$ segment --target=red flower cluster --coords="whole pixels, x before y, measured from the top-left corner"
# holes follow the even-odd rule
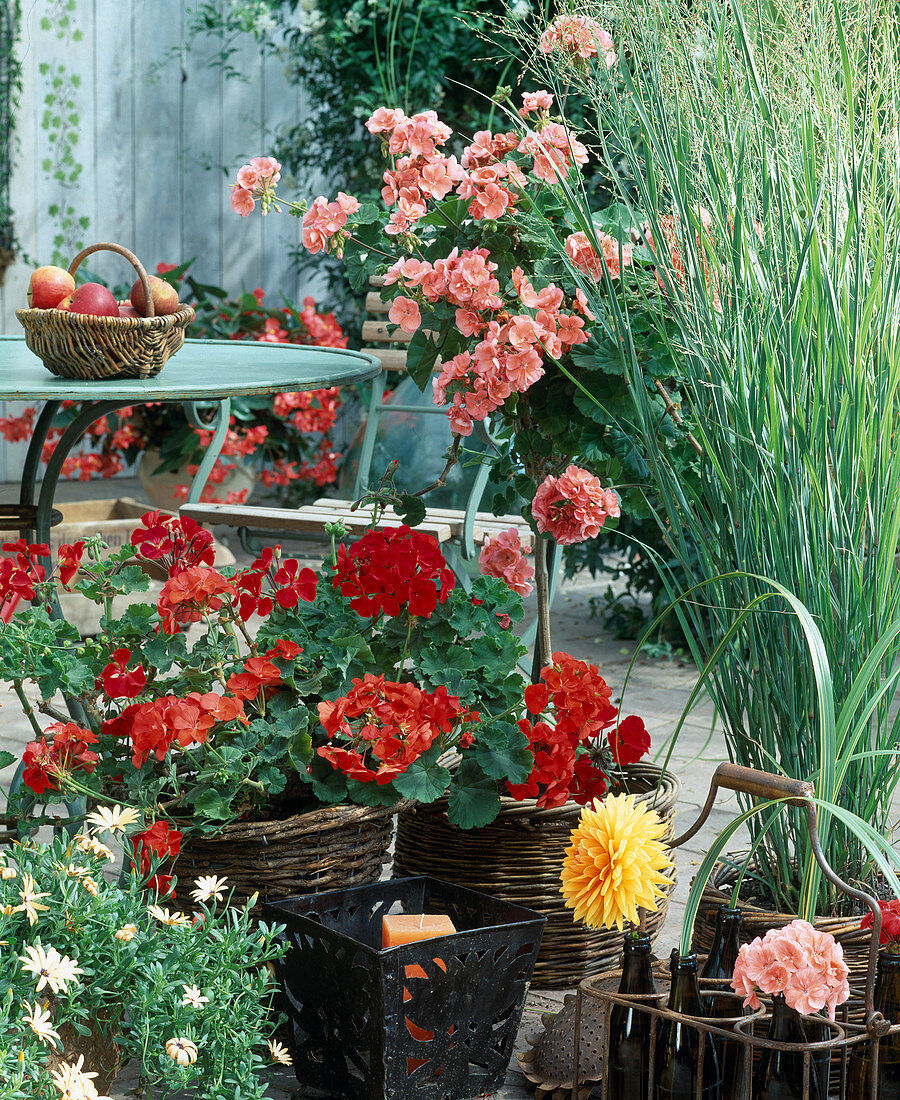
[[[236,595],[235,587],[215,569],[202,565],[189,567],[172,574],[163,586],[157,601],[157,605],[164,632],[170,634],[177,633],[179,625],[199,621],[207,614],[220,610],[225,602],[224,597]]]
[[[155,511],[144,514],[140,519],[141,526],[132,532],[131,541],[139,556],[159,563],[172,576],[185,569],[205,564],[211,566],[214,562],[213,536],[192,519],[167,515]]]
[[[147,888],[155,891],[162,896],[175,895],[171,885],[173,876],[156,874],[150,877],[153,870],[153,860],[150,853],[160,859],[171,858],[179,854],[183,835],[179,830],[171,828],[165,821],[157,820],[153,825],[141,832],[132,835],[131,840],[139,873],[146,881]]]
[[[878,903],[881,910],[882,921],[879,944],[900,944],[900,900],[894,899],[886,902],[879,899]],[[860,924],[861,929],[871,928],[873,924],[873,914],[869,912],[862,917]]]
[[[13,556],[0,559],[0,608],[7,603],[15,604],[24,599],[29,601],[35,598],[35,586],[45,579],[45,570],[34,559],[50,556],[47,544],[27,544],[23,538],[14,542],[2,544],[2,549]]]
[[[231,674],[226,685],[228,689],[236,699],[247,700],[256,697],[261,689],[267,694],[271,693],[271,689],[281,681],[281,672],[272,662],[265,657],[249,657],[245,662],[243,672]]]
[[[367,672],[362,680],[354,678],[352,690],[345,696],[330,702],[319,702],[319,720],[330,739],[345,742],[318,747],[317,753],[349,778],[364,782],[374,781],[380,785],[390,783],[433,745],[438,738],[462,727],[458,742],[464,746],[472,741],[467,725],[479,721],[478,713],[467,709],[442,686],[429,693],[410,683],[397,683]]]
[[[242,700],[211,692],[203,694],[192,692],[184,698],[166,696],[141,704],[131,704],[117,717],[103,721],[102,734],[130,740],[133,748],[132,764],[139,769],[153,753],[161,763],[171,747],[176,742],[183,747],[205,742],[210,731],[216,724],[245,718]]]
[[[297,560],[291,558],[278,561],[276,555],[280,548],[265,547],[256,561],[248,568],[235,575],[233,582],[235,599],[233,603],[240,618],[245,621],[253,615],[268,616],[275,603],[286,609],[295,608],[299,601],[311,602],[315,599],[317,587],[317,576],[314,570],[307,567],[301,569]]]
[[[67,773],[77,771],[92,772],[99,760],[98,755],[86,747],[90,744],[95,744],[98,740],[93,733],[72,722],[64,723],[56,722],[47,727],[44,737],[27,745],[23,755],[23,782],[38,795],[49,789],[58,791],[60,779]],[[52,740],[49,744],[45,737],[52,734]]]
[[[112,662],[105,666],[97,683],[98,689],[102,689],[111,699],[124,698],[133,698],[140,694],[146,683],[146,673],[140,664],[129,671],[126,667],[132,655],[130,650],[126,648],[114,650]]]
[[[79,541],[74,544],[64,544],[59,547],[58,554],[58,568],[60,584],[67,588],[77,573],[82,561],[85,545],[84,541]]]
[[[338,558],[333,583],[358,614],[373,618],[381,613],[394,617],[405,610],[412,616],[431,617],[438,602],[444,603],[454,585],[453,573],[447,566],[436,539],[432,536],[403,525],[398,528],[387,528],[368,532],[349,549],[343,543],[338,549]]]
[[[524,784],[506,784],[510,793],[515,799],[536,798],[539,806],[558,806],[571,798],[582,805],[606,793],[608,776],[590,758],[591,741],[606,731],[613,763],[620,767],[637,762],[650,747],[650,737],[638,716],[630,716],[617,723],[618,710],[611,702],[611,691],[596,667],[561,652],[554,652],[551,664],[541,670],[542,683],[530,685],[524,692],[525,707],[533,714],[540,716],[552,702],[556,724],[540,721],[533,724],[525,718],[518,724],[526,735],[535,760],[533,771]]]

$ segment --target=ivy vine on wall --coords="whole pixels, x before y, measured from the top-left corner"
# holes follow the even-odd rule
[[[15,257],[16,239],[10,196],[10,183],[14,153],[14,116],[21,84],[21,66],[15,50],[21,16],[19,0],[7,0],[0,12],[0,285],[7,269]]]
[[[53,263],[66,267],[71,259],[84,245],[82,235],[91,222],[87,216],[79,213],[73,202],[83,168],[76,155],[80,134],[79,95],[82,78],[61,60],[40,62],[38,71],[44,79],[43,110],[41,116],[41,126],[46,135],[47,149],[41,163],[42,170],[53,186],[53,200],[48,207],[48,213],[56,229],[53,240]],[[77,6],[76,0],[52,0],[40,22],[41,29],[52,33],[67,46],[82,41],[84,33],[73,21]]]

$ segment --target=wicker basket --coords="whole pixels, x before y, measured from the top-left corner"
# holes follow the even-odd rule
[[[194,309],[183,305],[175,313],[160,317],[154,316],[149,280],[145,269],[133,252],[117,244],[99,243],[82,250],[72,261],[68,271],[73,275],[85,257],[99,250],[113,251],[127,258],[134,267],[142,283],[150,315],[144,318],[99,317],[72,313],[58,309],[18,309],[15,314],[24,327],[26,344],[53,374],[61,377],[95,380],[122,378],[149,378],[159,373],[166,362],[184,343],[186,327],[194,317]]]
[[[383,866],[389,862],[388,852],[393,834],[394,816],[401,806],[377,807],[339,805],[321,808],[281,820],[238,822],[225,826],[216,836],[185,838],[173,869],[182,885],[202,875],[226,876],[236,902],[243,902],[254,894],[259,894],[259,905],[297,895],[371,884],[380,879]]]
[[[701,953],[709,952],[715,928],[716,909],[731,902],[731,889],[738,876],[738,868],[747,856],[743,853],[727,857],[737,867],[722,862],[716,865],[703,892],[693,931],[692,948]],[[850,981],[864,983],[867,970],[870,932],[859,928],[860,917],[839,917],[817,916],[811,921],[818,930],[831,933],[842,946],[845,960],[850,969]],[[784,913],[767,910],[751,903],[739,900],[737,906],[742,912],[740,938],[742,943],[748,943],[772,928],[782,927],[798,917],[796,913]]]
[[[592,929],[574,920],[560,893],[560,871],[572,829],[580,817],[581,807],[571,802],[557,808],[538,808],[533,800],[518,801],[503,797],[498,819],[482,829],[462,830],[448,822],[446,800],[404,809],[399,816],[393,874],[395,878],[425,874],[490,894],[541,913],[548,920],[531,985],[556,988],[573,986],[584,978],[615,965],[622,951],[623,932]],[[674,776],[649,763],[631,766],[624,789],[652,803],[668,826],[667,837],[674,835],[672,826],[680,783]],[[647,913],[646,932],[655,939],[662,926],[667,908],[667,898],[656,913]]]

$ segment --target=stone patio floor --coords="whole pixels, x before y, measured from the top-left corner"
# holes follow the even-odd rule
[[[618,703],[635,646],[604,631],[598,619],[591,617],[591,597],[598,597],[608,588],[608,578],[582,577],[562,585],[553,613],[553,645],[597,665],[612,689],[614,702]],[[668,749],[667,744],[697,677],[693,667],[675,658],[649,658],[643,655],[635,662],[623,699],[624,712],[641,714],[653,739],[652,755],[661,762]],[[706,798],[710,777],[717,763],[726,758],[722,731],[715,727],[712,704],[705,698],[688,718],[673,750],[669,766],[683,781],[678,813],[679,832],[693,820]],[[706,852],[705,843],[731,819],[736,807],[735,797],[721,798],[702,832],[677,852],[678,882],[655,953],[664,958],[677,941],[684,901],[694,869]],[[528,997],[516,1049],[525,1049],[527,1037],[541,1033],[541,1014],[557,1009],[565,991],[534,990]],[[127,479],[95,485],[65,483],[60,488],[59,499],[80,499],[116,496],[141,496],[139,483]],[[19,712],[13,696],[0,709],[0,747],[19,753],[30,738],[29,728]],[[505,1085],[496,1095],[501,1100],[521,1100],[534,1095],[513,1059]],[[291,1071],[274,1073],[268,1095],[273,1100],[304,1097]],[[131,1100],[136,1077],[126,1069],[112,1090],[113,1100]],[[0,499],[15,499],[17,486],[0,486]],[[232,546],[237,556],[241,548]]]

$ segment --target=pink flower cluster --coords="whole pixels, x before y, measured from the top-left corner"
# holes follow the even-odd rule
[[[512,590],[523,596],[527,596],[532,590],[533,586],[529,583],[535,573],[534,566],[525,560],[525,554],[530,553],[530,548],[523,549],[517,530],[513,527],[484,542],[479,558],[479,564],[482,574],[505,581]]]
[[[566,176],[573,165],[581,167],[589,159],[586,147],[573,136],[563,125],[553,122],[546,122],[541,129],[526,133],[519,146],[519,150],[534,157],[533,172],[537,177],[549,183],[557,183]]]
[[[570,235],[565,241],[565,251],[573,263],[596,282],[601,281],[604,264],[613,280],[621,276],[621,266],[631,266],[633,256],[633,245],[622,243],[620,256],[620,246],[616,238],[597,230],[596,237],[601,251],[599,255],[590,238],[583,232],[579,231]]]
[[[570,545],[595,537],[608,516],[616,517],[620,515],[619,501],[613,490],[604,488],[599,480],[587,471],[571,464],[559,478],[548,476],[539,487],[532,503],[532,513],[539,531],[550,535],[561,545]]]
[[[539,90],[537,91],[523,94],[523,104],[518,111],[520,117],[527,118],[532,114],[550,111],[553,103],[553,96],[545,90]]]
[[[546,55],[558,48],[571,56],[587,60],[601,53],[608,69],[616,63],[616,54],[612,37],[597,21],[585,16],[569,14],[563,14],[554,19],[543,32],[539,41],[539,49]]]
[[[255,157],[239,169],[235,183],[232,187],[230,201],[231,209],[245,218],[254,210],[257,199],[267,198],[272,193],[280,177],[281,164],[272,157]],[[265,203],[262,213],[266,213]]]
[[[513,392],[524,392],[543,375],[543,355],[562,356],[570,347],[588,340],[582,317],[562,312],[563,292],[552,283],[538,293],[518,268],[513,276],[522,305],[537,310],[535,317],[525,313],[511,315],[504,310],[495,265],[484,247],[459,253],[456,249],[435,264],[409,257],[398,261],[387,272],[386,284],[400,282],[407,290],[420,292],[429,303],[444,300],[456,307],[456,326],[465,337],[481,337],[475,347],[444,362],[434,383],[435,401],[440,404],[451,401],[448,417],[455,433],[470,435],[475,420],[482,420],[500,407]],[[388,317],[407,332],[414,332],[422,321],[416,300],[404,296],[396,298]]]
[[[315,254],[325,249],[333,236],[345,228],[349,216],[359,210],[360,204],[357,199],[339,191],[336,200],[329,202],[321,195],[316,198],[302,220],[302,241],[304,246],[310,253]]]
[[[829,1019],[834,1020],[836,1006],[846,1001],[850,993],[848,979],[849,971],[841,947],[831,934],[819,931],[807,922],[797,919],[780,929],[770,929],[765,935],[741,947],[735,966],[731,984],[733,989],[745,998],[744,1005],[754,1009],[761,1007],[757,991],[772,995],[782,994],[789,1007],[806,1016],[827,1008]]]

